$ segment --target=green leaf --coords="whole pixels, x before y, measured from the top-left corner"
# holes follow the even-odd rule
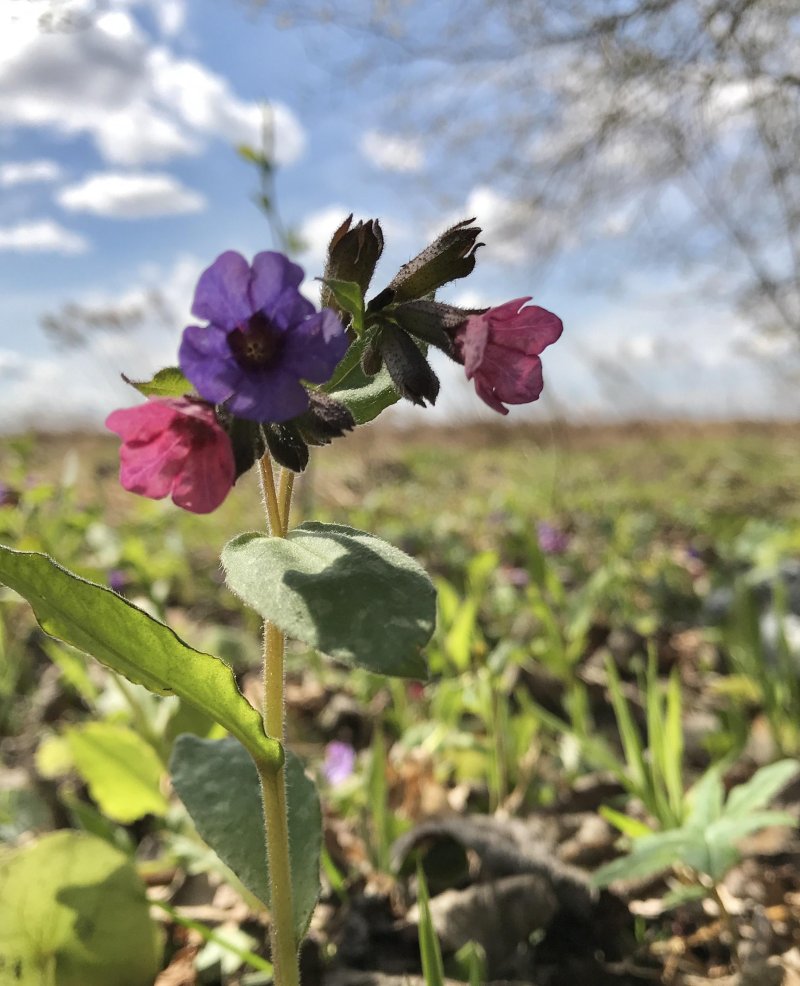
[[[243,143],[236,146],[236,153],[245,161],[256,166],[261,169],[268,172],[272,169],[272,164],[262,151],[249,145]]]
[[[248,605],[287,634],[339,660],[364,667],[375,673],[422,679],[427,669],[421,651],[432,634],[435,621],[435,590],[426,573],[416,561],[398,549],[369,534],[341,525],[305,523],[281,539],[255,533],[240,535],[223,548],[222,561],[228,586]]]
[[[669,804],[675,817],[681,820],[683,815],[683,780],[682,773],[684,744],[682,720],[682,698],[680,677],[677,667],[670,673],[666,698],[666,711],[664,723],[664,762],[662,768]]]
[[[601,806],[598,813],[607,821],[618,829],[622,834],[634,839],[649,836],[653,834],[653,829],[645,823],[640,820],[633,818],[607,806]]]
[[[157,927],[151,919],[144,888],[127,856],[95,836],[64,831],[48,835],[33,845],[0,856],[0,981],[18,986],[144,986],[151,986],[161,964],[161,942]]]
[[[166,367],[156,372],[154,376],[148,381],[133,381],[123,374],[123,380],[145,396],[164,397],[180,397],[194,392],[194,388],[178,367]]]
[[[734,844],[748,835],[761,829],[773,826],[795,826],[797,819],[791,813],[772,810],[761,810],[746,814],[729,817],[724,815],[707,828],[705,833],[707,841],[711,844],[724,843]]]
[[[595,886],[603,887],[619,879],[645,878],[671,868],[676,862],[687,861],[687,856],[695,855],[699,852],[705,856],[706,848],[702,833],[681,829],[657,833],[638,839],[629,855],[616,860],[601,867],[593,874],[591,881]]]
[[[746,782],[733,788],[728,797],[724,811],[726,817],[742,815],[767,804],[800,770],[800,764],[797,760],[785,759],[761,768]]]
[[[347,380],[347,385],[332,392],[338,401],[348,408],[357,424],[365,424],[377,417],[382,411],[396,403],[400,397],[386,368],[384,367],[373,377],[368,377],[358,368]]]
[[[690,791],[688,797],[690,808],[686,821],[686,827],[705,829],[721,815],[724,795],[724,789],[721,777],[722,771],[722,766],[718,764],[709,768],[694,785]]]
[[[366,375],[360,367],[361,357],[368,339],[374,333],[367,333],[353,343],[336,369],[330,381],[322,389],[333,396],[348,408],[357,424],[363,424],[372,420],[385,409],[398,401],[400,397],[385,367],[373,376]]]
[[[648,796],[651,792],[640,734],[635,724],[628,703],[623,695],[620,680],[611,656],[605,663],[608,677],[608,689],[617,722],[617,726],[634,792],[648,804]]]
[[[322,283],[330,289],[339,308],[348,313],[352,316],[352,327],[358,336],[362,336],[364,329],[364,299],[360,285],[355,282],[329,278],[318,278]]]
[[[280,744],[264,735],[261,717],[239,692],[232,670],[220,660],[191,648],[169,628],[110,590],[74,575],[43,554],[16,551],[0,545],[0,581],[26,598],[45,632],[80,649],[137,684],[141,684],[157,694],[175,693],[209,715],[238,739],[267,766],[278,767],[282,756]]]
[[[76,768],[88,785],[92,798],[108,818],[126,825],[148,814],[165,815],[169,804],[158,786],[165,769],[152,747],[129,727],[105,722],[94,722],[67,730],[65,734]]]
[[[441,950],[430,912],[428,891],[422,866],[418,862],[417,869],[417,878],[419,917],[418,935],[423,975],[427,986],[444,986],[444,971]]]
[[[388,796],[387,765],[386,745],[383,732],[379,725],[374,729],[367,782],[368,801],[370,805],[370,821],[372,840],[375,852],[375,862],[378,870],[384,873],[389,873],[391,836],[389,829]]]
[[[187,734],[177,738],[170,763],[174,787],[190,814],[200,835],[251,892],[267,905],[269,899],[268,876],[261,788],[256,767],[244,748],[231,739],[205,740]],[[306,777],[301,760],[286,750],[286,782],[295,928],[299,941],[305,933],[319,894],[319,863],[322,833],[319,800],[314,784]]]

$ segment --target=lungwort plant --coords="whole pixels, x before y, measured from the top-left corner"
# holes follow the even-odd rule
[[[366,297],[384,243],[380,224],[347,220],[334,232],[324,273],[320,312],[299,291],[304,272],[280,252],[262,251],[251,262],[231,251],[222,254],[199,278],[192,311],[198,321],[183,332],[177,365],[163,369],[147,382],[132,382],[146,402],[111,414],[106,424],[122,438],[120,480],[125,489],[155,499],[170,496],[179,507],[202,515],[221,505],[241,476],[254,467],[262,488],[267,521],[233,539],[221,552],[227,587],[263,619],[263,701],[258,711],[243,698],[229,665],[188,645],[170,628],[108,589],[72,574],[46,555],[0,547],[0,581],[29,600],[43,629],[158,695],[176,695],[215,721],[229,735],[217,740],[182,734],[172,747],[171,781],[201,835],[255,897],[269,907],[272,958],[277,986],[298,986],[298,947],[306,931],[319,894],[321,816],[318,796],[299,759],[284,745],[284,649],[288,637],[335,659],[380,674],[420,680],[426,676],[424,649],[435,627],[435,589],[418,562],[373,535],[346,526],[307,522],[293,529],[290,514],[294,479],[309,463],[310,448],[328,443],[371,420],[402,397],[422,406],[436,401],[440,384],[426,356],[432,346],[461,364],[482,400],[499,412],[537,399],[542,389],[541,351],[560,337],[559,318],[522,297],[487,310],[465,310],[434,300],[439,287],[473,272],[480,230],[470,219],[454,225],[400,270],[383,290]],[[19,981],[64,984],[115,982],[141,986],[153,980],[153,935],[124,976],[108,955],[97,953],[86,922],[62,914],[102,900],[82,889],[66,891],[53,879],[51,896],[64,920],[62,937],[32,936],[16,924],[0,936],[1,967],[19,970]],[[30,881],[22,850],[6,864],[2,915],[19,908]],[[124,893],[137,881],[125,856],[86,872],[86,881],[125,872]],[[51,840],[44,855],[77,850]]]

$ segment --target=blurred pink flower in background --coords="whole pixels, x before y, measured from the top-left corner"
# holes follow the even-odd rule
[[[569,547],[570,541],[570,537],[567,533],[555,526],[545,521],[542,521],[537,524],[537,534],[539,546],[542,552],[546,554],[563,554]]]

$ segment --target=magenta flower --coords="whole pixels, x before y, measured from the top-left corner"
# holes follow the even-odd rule
[[[453,338],[457,358],[464,364],[467,378],[474,379],[477,394],[488,405],[502,414],[509,413],[504,404],[521,404],[535,401],[540,395],[543,385],[540,353],[559,338],[563,328],[561,320],[554,314],[537,306],[523,307],[530,298],[519,298],[469,317],[454,329]]]
[[[568,550],[570,543],[570,538],[567,533],[545,521],[540,521],[537,525],[537,534],[539,546],[542,552],[546,554],[562,554]]]
[[[316,313],[313,305],[298,292],[304,271],[279,252],[258,252],[251,267],[240,254],[230,251],[224,253],[200,276],[191,313],[210,322],[206,327],[188,326],[184,331],[179,353],[180,368],[202,397],[214,404],[223,404],[235,416],[259,422],[283,422],[302,414],[309,406],[309,394],[301,382],[325,383],[349,347],[346,333],[336,314],[328,308]]]
[[[171,493],[175,504],[193,513],[208,513],[220,505],[233,485],[235,478],[234,456],[229,437],[216,420],[213,406],[193,398],[186,397],[174,399],[151,399],[145,404],[112,412],[106,420],[106,426],[122,438],[120,480],[124,489],[158,500]]]

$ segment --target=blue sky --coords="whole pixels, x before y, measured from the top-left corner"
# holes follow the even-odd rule
[[[141,376],[173,360],[198,273],[222,250],[234,248],[248,255],[271,246],[268,227],[251,200],[257,176],[233,151],[238,142],[257,143],[263,102],[269,100],[276,119],[280,211],[303,234],[309,249],[299,258],[311,278],[321,272],[325,243],[345,212],[383,220],[388,245],[375,287],[450,222],[476,213],[488,240],[475,274],[445,293],[453,301],[486,305],[525,295],[562,316],[566,327],[562,341],[545,355],[546,395],[537,406],[515,412],[514,417],[565,413],[581,419],[648,414],[762,415],[786,410],[785,392],[742,351],[758,348],[748,329],[726,306],[686,290],[686,275],[639,267],[630,259],[606,282],[603,264],[625,255],[624,228],[575,245],[546,267],[536,270],[522,240],[501,234],[515,206],[493,188],[470,180],[463,163],[455,186],[444,161],[424,183],[419,176],[436,151],[426,136],[398,133],[389,115],[388,72],[358,84],[332,70],[334,60],[319,54],[333,49],[342,63],[362,51],[366,38],[331,27],[300,26],[280,31],[269,17],[231,0],[106,0],[100,12],[86,0],[6,0],[0,11],[0,419],[6,429],[31,421],[50,424],[99,423],[113,407],[135,401],[117,375]],[[39,323],[71,301],[89,307],[136,306],[154,288],[169,302],[170,316],[150,319],[134,330],[95,335],[83,350],[58,351]],[[479,402],[455,365],[441,365],[444,385],[440,406],[426,418],[492,416]],[[52,12],[72,20],[46,28],[42,19]]]

